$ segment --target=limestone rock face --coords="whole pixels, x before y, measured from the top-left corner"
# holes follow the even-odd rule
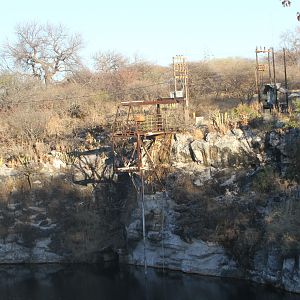
[[[262,168],[262,164],[275,164],[283,169],[290,165],[295,153],[291,148],[292,143],[299,140],[299,132],[293,130],[283,133],[273,131],[265,135],[255,133],[249,129],[236,129],[224,135],[217,133],[208,133],[204,139],[195,139],[191,136],[176,135],[172,144],[172,164],[176,172],[169,176],[167,196],[161,193],[145,196],[146,239],[143,243],[142,229],[141,206],[137,203],[126,222],[127,252],[120,257],[122,261],[132,264],[143,265],[145,259],[148,266],[169,268],[194,273],[242,278],[279,287],[292,292],[300,293],[299,252],[292,257],[283,255],[280,245],[270,246],[263,239],[266,223],[274,208],[279,207],[281,202],[289,203],[288,195],[273,198],[267,195],[258,195],[249,188],[249,183],[257,172]],[[246,196],[240,195],[240,189],[246,190]],[[233,223],[226,229],[224,223]],[[261,203],[260,196],[265,198]]]
[[[192,162],[191,154],[190,149],[190,144],[193,138],[189,135],[181,134],[176,134],[174,140],[172,141],[171,152],[171,160],[177,163],[181,163]]]
[[[122,247],[124,243],[123,229],[120,220],[119,205],[123,205],[121,197],[126,197],[127,193],[121,186],[112,182],[103,182],[94,189],[90,186],[84,186],[72,184],[67,175],[51,178],[39,175],[37,180],[32,174],[30,187],[26,179],[15,177],[7,182],[2,183],[2,187],[8,184],[12,185],[12,193],[8,190],[7,194],[2,190],[2,202],[0,206],[0,263],[44,263],[67,262],[102,262],[113,257],[114,249]],[[22,185],[23,191],[18,190],[15,186]]]
[[[174,232],[176,225],[176,218],[174,208],[176,205],[171,199],[161,193],[157,193],[154,197],[146,197],[145,202],[145,214],[147,222],[146,261],[148,266],[157,267],[162,267],[192,273],[217,276],[237,276],[239,273],[236,262],[227,256],[223,247],[215,243],[207,243],[200,240],[193,240],[189,242],[183,240],[177,235]],[[127,237],[129,244],[129,250],[127,255],[121,257],[122,261],[131,264],[140,265],[144,265],[144,245],[142,239],[142,235],[141,214],[141,208],[140,204],[132,214],[132,219],[127,228]]]
[[[289,258],[282,258],[278,249],[264,249],[257,252],[255,256],[255,262],[254,267],[249,273],[249,279],[261,283],[267,283],[277,287],[279,287],[291,292],[300,293],[300,285],[299,262],[299,257]]]
[[[291,162],[297,155],[297,146],[300,142],[300,131],[297,129],[291,129],[286,132],[277,132],[273,131],[266,135],[266,152],[273,157],[273,158],[284,172]]]
[[[285,289],[289,291],[300,293],[300,284],[299,257],[296,258],[298,259],[292,258],[288,258],[283,261],[282,274],[282,282]]]
[[[193,212],[187,212],[184,206],[179,207],[171,198],[160,193],[155,195],[145,197],[146,241],[144,245],[142,234],[141,209],[141,204],[138,203],[137,207],[131,212],[131,217],[126,227],[128,248],[126,253],[120,254],[120,261],[124,263],[143,266],[146,260],[147,266],[178,270],[189,273],[196,273],[206,275],[239,278],[247,279],[261,283],[267,283],[284,289],[288,291],[300,293],[299,257],[282,259],[281,253],[278,248],[269,249],[265,248],[255,252],[254,263],[251,267],[246,268],[233,258],[226,249],[216,242],[210,242],[195,238],[188,228],[184,234],[185,238],[177,232],[179,211],[187,213],[192,216]],[[188,220],[183,221],[188,224]]]
[[[216,132],[208,133],[205,138],[205,140],[193,140],[192,137],[184,137],[181,135],[176,135],[172,147],[173,159],[175,167],[179,163],[186,163],[192,161],[205,166],[222,167],[232,167],[242,165],[247,163],[250,161],[259,161],[258,151],[254,151],[253,143],[261,144],[261,140],[258,138],[254,138],[251,132],[242,131],[241,129],[235,129],[235,130],[224,135]]]
[[[23,243],[18,237],[12,238],[12,236],[8,236],[7,238],[0,241],[0,263],[5,264],[12,263],[10,264],[23,263],[56,263],[65,261],[63,257],[53,252],[49,246],[51,242],[51,238],[50,237],[38,239],[35,241],[35,245],[31,247],[26,247]]]

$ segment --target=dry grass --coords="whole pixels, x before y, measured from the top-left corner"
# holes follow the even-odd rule
[[[107,126],[112,121],[116,106],[114,102],[91,93],[93,92],[89,89],[69,83],[65,85],[51,86],[47,89],[35,87],[31,98],[19,99],[27,103],[18,104],[14,103],[4,110],[0,110],[0,146],[1,156],[6,164],[12,167],[18,165],[19,157],[22,156],[30,157],[34,162],[40,162],[47,158],[47,153],[52,149],[64,148],[69,150],[73,150],[85,142],[77,136],[81,132],[101,126]],[[66,97],[74,99],[65,101]],[[23,95],[28,97],[27,92]],[[86,97],[87,93],[92,95]]]

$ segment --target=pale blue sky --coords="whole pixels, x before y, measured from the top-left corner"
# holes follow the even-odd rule
[[[173,56],[177,54],[183,54],[190,60],[200,60],[207,54],[217,57],[227,57],[231,56],[254,57],[255,45],[279,47],[279,35],[288,29],[295,29],[299,24],[296,19],[297,7],[300,11],[300,1],[294,0],[291,8],[283,8],[279,0],[209,0],[205,1],[201,0],[150,0],[109,0],[105,1],[85,0],[54,0],[48,1],[34,0],[6,1],[1,2],[0,39],[4,41],[13,37],[16,24],[29,21],[36,21],[63,24],[73,32],[78,32],[82,34],[85,44],[85,48],[82,53],[86,59],[98,51],[114,50],[130,56],[137,54],[155,63],[168,64]]]

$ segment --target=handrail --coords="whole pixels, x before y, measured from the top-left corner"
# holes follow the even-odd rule
[[[141,133],[154,132],[161,132],[173,130],[181,126],[178,125],[178,119],[174,117],[158,114],[153,114],[149,115],[145,114],[146,115],[141,115],[140,114],[141,118],[137,118],[133,116],[125,121],[124,120],[120,121],[115,120],[115,131],[119,136],[123,132],[126,136],[130,133],[135,134],[133,133],[137,131]],[[142,121],[137,121],[140,119]]]

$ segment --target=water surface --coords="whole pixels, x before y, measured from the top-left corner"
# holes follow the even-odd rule
[[[0,266],[0,300],[116,300],[124,300],[128,299],[135,300],[149,299],[194,300],[253,300],[300,300],[300,295],[286,293],[272,288],[238,280],[225,279],[183,274],[179,272],[168,272],[164,274],[159,270],[148,269],[148,274],[145,278],[143,269],[134,267],[111,267],[104,269],[97,265],[69,265],[65,266],[59,265],[15,265],[11,266]]]

